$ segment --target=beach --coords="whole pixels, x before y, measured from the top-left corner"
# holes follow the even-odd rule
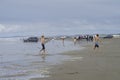
[[[23,42],[23,38],[9,37],[11,38],[0,38],[0,80],[29,80],[30,78],[34,78],[38,77],[42,78],[49,77],[49,75],[45,75],[50,73],[49,70],[53,67],[55,67],[52,65],[57,65],[63,63],[65,59],[69,59],[71,57],[66,55],[60,55],[64,52],[75,50],[80,50],[83,48],[80,46],[74,46],[74,43],[71,41],[65,41],[64,44],[64,46],[62,40],[52,40],[45,44],[46,48],[46,53],[45,55],[41,55],[40,50],[41,50],[41,46],[40,42]]]
[[[52,65],[52,68],[48,70],[50,72],[45,74],[50,76],[49,77],[39,78],[41,77],[33,78],[29,79],[32,80],[120,80],[120,48],[120,39],[103,39],[101,44],[99,50],[93,50],[93,45],[95,44],[91,44],[83,46],[84,47],[86,47],[82,50],[78,50],[68,51],[61,54],[60,55],[66,56],[66,55],[71,57],[63,60],[61,64]]]
[[[0,0],[0,80],[120,80],[120,0]]]

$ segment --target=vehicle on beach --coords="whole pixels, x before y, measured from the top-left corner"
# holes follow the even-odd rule
[[[38,42],[39,39],[36,37],[30,37],[26,39],[23,39],[24,42]]]
[[[109,39],[114,37],[112,35],[108,35],[102,38],[107,39],[105,38]]]

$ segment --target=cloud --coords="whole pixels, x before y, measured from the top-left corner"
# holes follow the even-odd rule
[[[0,32],[6,31],[4,30],[6,29],[1,23],[0,25]]]
[[[13,32],[17,32],[18,29],[19,31],[19,26],[15,25],[6,25],[0,24],[0,33],[2,33]]]
[[[104,33],[110,31],[114,33],[115,32],[119,32],[120,30],[120,25],[117,21],[117,24],[115,23],[116,21],[113,21],[109,19],[106,20],[90,21],[86,19],[82,20],[78,19],[68,19],[66,20],[54,22],[42,22],[32,23],[24,24],[20,24],[14,25],[16,24],[8,25],[4,25],[4,31],[2,28],[2,32],[10,32],[8,33],[12,32],[25,33],[30,34],[28,33],[35,34],[43,34],[43,33],[47,35],[50,34],[54,33],[55,34],[59,34],[63,33],[65,34],[69,33],[70,34],[79,33],[79,32],[82,33],[88,33],[86,32],[93,33],[94,31],[98,32],[97,31],[101,33]]]

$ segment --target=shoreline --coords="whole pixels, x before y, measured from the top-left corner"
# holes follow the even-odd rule
[[[119,65],[120,57],[120,49],[119,51],[120,45],[120,39],[105,39],[104,41],[103,39],[103,44],[100,44],[100,49],[95,51],[93,49],[93,45],[84,46],[86,47],[86,48],[82,50],[76,50],[68,52],[66,52],[60,55],[66,55],[71,56],[71,60],[69,59],[61,63],[63,64],[54,65],[52,69],[50,69],[50,73],[46,75],[50,75],[50,77],[42,78],[32,78],[29,80],[118,80],[120,79],[119,74],[120,76],[120,63]]]
[[[46,44],[46,55],[40,55],[39,51],[42,46],[38,43],[24,43],[20,41],[11,41],[7,40],[9,41],[1,42],[1,46],[0,59],[0,74],[1,72],[0,79],[6,80],[9,79],[15,80],[13,79],[28,80],[31,78],[35,77],[39,77],[43,78],[47,76],[45,75],[44,74],[49,73],[49,71],[53,66],[54,65],[60,64],[65,61],[63,60],[69,59],[69,56],[65,55],[62,55],[63,52],[66,52],[70,50],[77,50],[81,48],[80,46],[74,46],[73,42],[69,41],[65,41],[65,45],[63,47],[62,41],[56,40],[50,42]],[[36,47],[39,46],[40,46],[40,47]],[[46,75],[48,76],[50,75]],[[17,45],[18,44],[20,45]],[[6,54],[3,54],[4,53]]]

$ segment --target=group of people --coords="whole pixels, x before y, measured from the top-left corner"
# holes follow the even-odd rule
[[[99,34],[96,34],[93,38],[94,42],[95,42],[93,50],[94,49],[95,50],[97,48],[99,48],[99,40],[101,43],[100,37],[99,39]],[[42,52],[42,54],[45,54],[45,38],[43,34],[40,39],[40,42],[42,47],[43,48],[39,51]],[[76,38],[75,37],[74,42],[76,42]]]

